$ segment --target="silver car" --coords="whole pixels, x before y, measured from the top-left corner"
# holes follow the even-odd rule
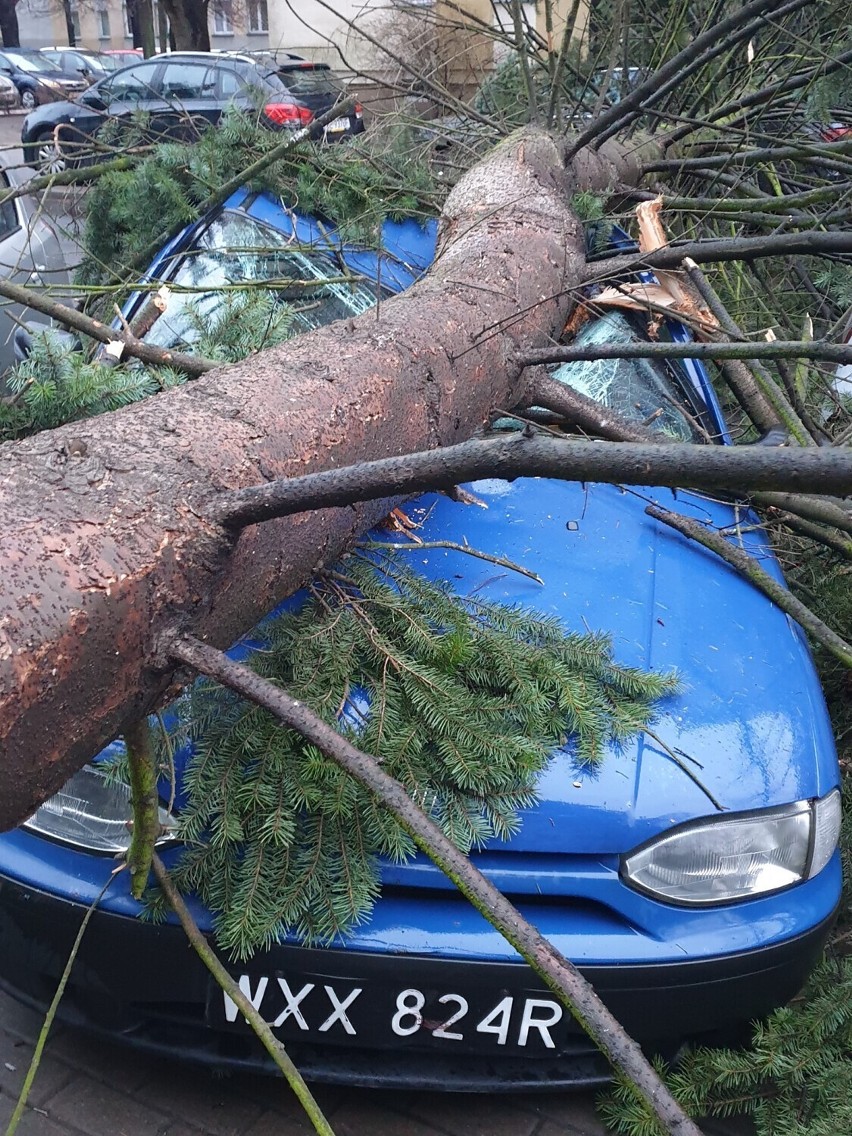
[[[0,277],[11,282],[36,288],[44,288],[69,282],[66,255],[57,230],[38,208],[38,195],[9,198],[8,192],[33,177],[31,170],[16,168],[7,153],[0,152]],[[15,360],[13,336],[20,323],[47,323],[49,319],[39,313],[0,298],[0,397],[9,392],[4,376]]]

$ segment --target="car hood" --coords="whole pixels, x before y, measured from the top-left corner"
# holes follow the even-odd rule
[[[560,617],[569,630],[609,631],[619,663],[679,673],[682,690],[662,703],[652,731],[610,751],[595,770],[580,766],[568,748],[555,754],[538,785],[539,805],[525,812],[521,829],[511,843],[511,852],[620,854],[679,822],[698,817],[772,806],[822,794],[837,782],[834,743],[819,683],[802,633],[775,604],[712,553],[645,515],[650,501],[715,526],[741,525],[738,540],[779,580],[780,572],[753,515],[741,507],[682,492],[522,479],[514,482],[482,481],[469,487],[483,506],[456,503],[441,495],[422,499],[406,510],[424,525],[417,533],[424,542],[455,541],[535,570],[543,585],[463,553],[433,548],[414,551],[411,564],[429,577],[449,580],[460,593],[524,605]]]

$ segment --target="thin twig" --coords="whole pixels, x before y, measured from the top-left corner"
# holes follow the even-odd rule
[[[540,584],[544,583],[543,579],[535,573],[504,557],[489,554],[470,546],[446,540],[435,540],[437,541],[393,543],[380,541],[364,541],[356,543],[356,547],[364,549],[389,549],[418,552],[422,550],[442,548],[463,553],[509,569]]]
[[[78,954],[86,930],[91,918],[117,873],[123,869],[124,864],[113,871],[87,910],[79,929],[58,985],[47,1011],[39,1033],[29,1067],[13,1113],[7,1126],[5,1136],[14,1136],[24,1111],[42,1056],[49,1032]]]
[[[319,1136],[334,1136],[333,1130],[282,1043],[276,1038],[271,1029],[222,964],[203,935],[159,856],[155,852],[152,863],[154,873],[161,888],[195,951],[223,992],[235,1003],[298,1098]]]

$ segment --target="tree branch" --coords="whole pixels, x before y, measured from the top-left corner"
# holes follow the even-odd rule
[[[785,233],[756,237],[744,237],[676,243],[648,253],[633,253],[589,262],[582,283],[599,283],[612,278],[649,269],[675,269],[681,267],[684,258],[689,257],[698,263],[723,262],[795,254],[830,257],[852,253],[852,232],[822,232],[807,231],[800,233]]]
[[[807,449],[801,448],[731,447],[678,444],[641,445],[608,441],[607,445],[521,435],[472,442],[290,478],[218,495],[203,508],[210,520],[232,529],[296,513],[434,489],[447,489],[459,483],[485,477],[545,476],[577,481],[607,481],[622,484],[725,489],[740,493],[754,490],[852,493],[852,450],[844,448]]]
[[[39,291],[0,278],[0,295],[13,302],[40,312],[61,324],[90,337],[100,343],[121,345],[122,353],[133,357],[148,365],[167,366],[179,370],[194,378],[224,364],[184,353],[168,350],[153,344],[148,344],[125,331],[120,333],[105,324],[75,309],[51,299]]]
[[[219,986],[238,1007],[299,1100],[319,1136],[334,1136],[333,1130],[282,1043],[276,1038],[271,1029],[222,964],[198,927],[189,909],[174,884],[160,857],[154,852],[152,864],[158,883],[177,917],[194,950]]]
[[[599,999],[593,989],[571,962],[564,958],[470,862],[427,815],[410,798],[401,784],[386,773],[375,759],[357,748],[285,691],[219,651],[187,636],[176,640],[169,649],[175,659],[220,682],[273,713],[281,722],[298,732],[365,787],[390,811],[418,846],[447,875],[471,903],[503,935],[545,983],[555,993],[607,1058],[633,1082],[638,1096],[652,1109],[666,1132],[679,1136],[701,1136],[700,1131],[681,1109],[639,1048]]]

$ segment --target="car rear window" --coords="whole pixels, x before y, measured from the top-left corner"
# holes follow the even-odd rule
[[[301,66],[292,68],[286,67],[279,67],[278,72],[279,77],[292,93],[297,96],[322,95],[338,96],[342,90],[340,85],[329,68],[325,66],[306,67]]]

